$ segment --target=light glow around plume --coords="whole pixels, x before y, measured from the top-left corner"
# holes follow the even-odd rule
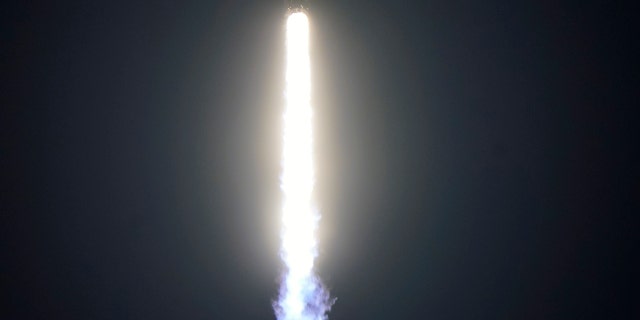
[[[281,257],[285,266],[285,271],[281,285],[279,300],[274,306],[278,320],[324,320],[332,302],[327,292],[313,270],[314,261],[317,255],[317,244],[315,238],[315,233],[320,216],[313,206],[312,199],[314,180],[312,132],[311,84],[309,46],[309,20],[304,12],[294,12],[288,16],[286,27],[286,107],[284,113],[281,189],[283,193],[281,244]]]

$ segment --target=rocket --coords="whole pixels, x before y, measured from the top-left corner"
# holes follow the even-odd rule
[[[285,0],[285,5],[286,5],[289,12],[293,12],[306,11],[309,9],[309,0]]]

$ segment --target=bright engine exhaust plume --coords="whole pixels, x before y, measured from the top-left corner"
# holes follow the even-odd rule
[[[281,255],[285,269],[280,289],[279,300],[273,304],[278,320],[324,320],[333,301],[313,270],[314,261],[317,255],[317,244],[315,238],[315,233],[320,216],[313,205],[312,196],[314,184],[312,129],[311,87],[309,45],[309,20],[304,10],[291,11],[286,23],[286,106],[284,114],[281,189],[283,193],[281,244]]]

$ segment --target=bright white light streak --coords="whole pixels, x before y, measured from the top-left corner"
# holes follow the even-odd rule
[[[281,246],[281,257],[286,268],[280,290],[279,300],[274,306],[279,320],[319,320],[326,319],[326,314],[331,307],[332,301],[313,270],[314,261],[317,255],[317,244],[315,238],[315,233],[320,216],[313,206],[312,197],[314,182],[312,131],[311,84],[309,46],[309,20],[304,12],[294,12],[287,18],[286,33],[286,108],[284,112],[283,145],[281,187],[283,195]]]

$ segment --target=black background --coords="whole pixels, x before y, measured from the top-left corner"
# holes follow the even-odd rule
[[[330,319],[630,319],[639,317],[634,218],[640,194],[637,149],[635,82],[638,76],[632,46],[634,11],[608,2],[510,1],[317,1],[311,4],[318,205],[322,213],[318,271],[337,299]],[[2,169],[0,319],[274,319],[271,302],[276,298],[281,267],[278,257],[279,159],[283,80],[284,7],[280,1],[17,1],[5,4],[2,10],[2,117],[0,158]]]

